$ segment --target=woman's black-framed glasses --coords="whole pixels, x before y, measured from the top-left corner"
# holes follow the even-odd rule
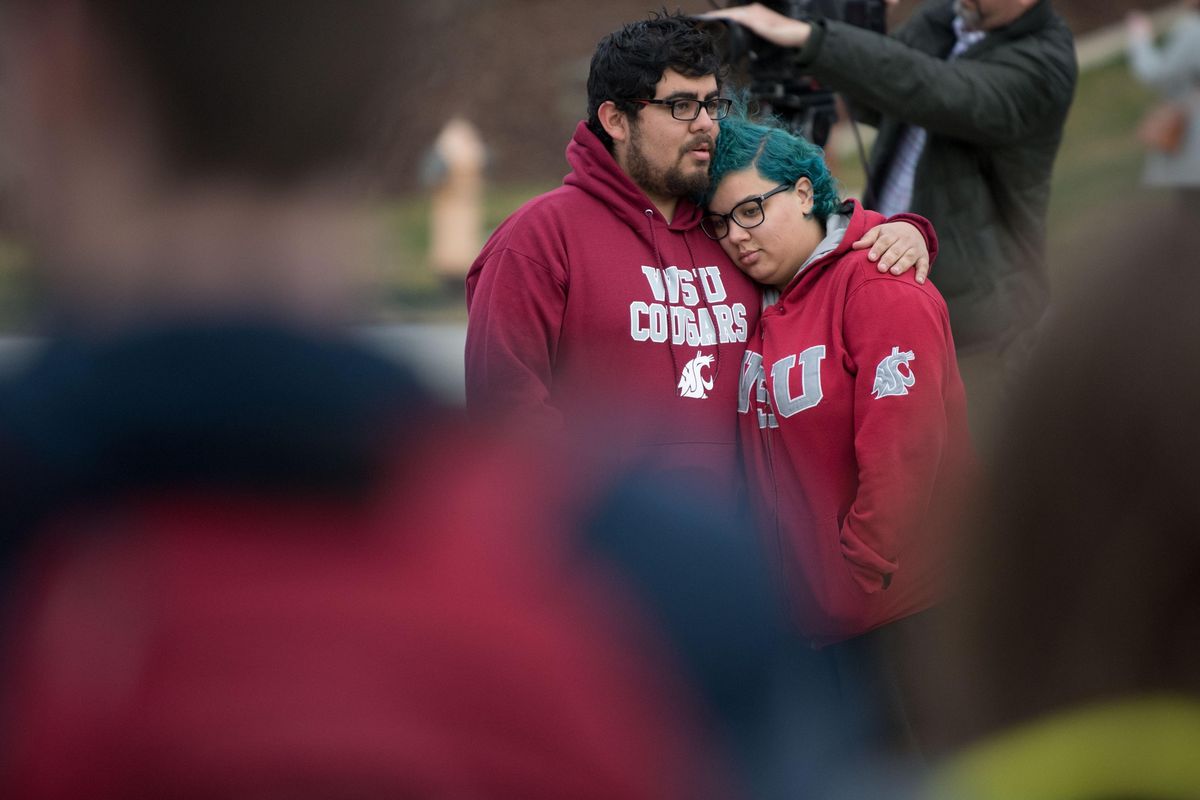
[[[729,231],[729,221],[731,220],[744,229],[750,229],[762,224],[765,220],[764,201],[774,195],[794,187],[792,183],[783,183],[763,194],[743,201],[737,205],[727,214],[707,213],[701,218],[700,227],[710,239],[719,240],[725,237]]]
[[[681,98],[672,100],[654,99],[637,99],[632,102],[647,104],[663,105],[670,107],[673,118],[683,121],[691,121],[698,118],[701,108],[705,109],[712,120],[719,120],[725,118],[731,109],[732,100],[728,98],[712,98],[704,101],[686,98]]]

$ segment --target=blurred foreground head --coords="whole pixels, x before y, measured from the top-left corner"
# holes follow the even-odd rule
[[[207,314],[248,307],[319,316],[343,299],[371,244],[357,206],[365,180],[402,111],[393,90],[404,77],[398,59],[415,57],[409,38],[422,28],[418,4],[371,0],[341,5],[323,0],[216,0],[170,4],[133,0],[4,0],[0,2],[5,99],[3,140],[24,207],[18,210],[38,254],[38,276],[56,310],[89,322],[177,310]]]
[[[532,452],[430,405],[405,371],[336,329],[309,330],[339,320],[370,239],[360,204],[377,143],[405,133],[388,117],[411,113],[427,60],[425,6],[391,0],[198,0],[182,4],[108,0],[0,0],[10,163],[21,165],[40,276],[62,322],[52,342],[0,391],[0,796],[30,798],[667,798],[726,797],[731,778],[704,708],[738,721],[768,708],[760,684],[775,637],[773,608],[747,534],[669,488],[610,504],[615,520],[585,523],[583,491],[550,452]]]
[[[1131,221],[1106,248],[1110,260],[1086,271],[1087,286],[1061,294],[1056,321],[1046,332],[1036,362],[1014,395],[1005,447],[991,476],[989,494],[970,534],[974,545],[947,637],[937,645],[947,655],[938,698],[950,743],[957,744],[1079,705],[1166,692],[1200,698],[1200,505],[1200,353],[1200,275],[1190,242],[1195,220],[1174,216]]]

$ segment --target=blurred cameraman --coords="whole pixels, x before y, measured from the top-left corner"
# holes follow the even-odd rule
[[[1077,68],[1072,33],[1046,0],[928,0],[890,37],[830,19],[791,19],[758,3],[715,11],[705,16],[737,22],[775,45],[797,48],[796,68],[846,96],[856,118],[879,128],[869,167],[864,203],[886,215],[911,210],[932,220],[942,241],[935,279],[946,300],[974,418],[987,423],[998,400],[1005,371],[1014,366],[1021,344],[1011,345],[1039,319],[1049,299],[1044,255],[1046,218],[1052,168],[1075,87]]]

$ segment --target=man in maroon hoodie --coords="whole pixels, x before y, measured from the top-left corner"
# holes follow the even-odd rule
[[[721,96],[720,61],[709,35],[684,17],[665,15],[627,25],[601,41],[593,57],[588,82],[588,120],[579,124],[565,154],[572,168],[561,187],[528,202],[499,227],[480,253],[467,278],[468,331],[466,349],[467,404],[473,415],[510,416],[534,431],[574,443],[603,440],[621,462],[642,462],[661,470],[686,470],[716,486],[735,487],[738,369],[748,334],[759,314],[759,291],[698,228],[700,210],[691,199],[707,189],[710,154],[730,100]],[[881,270],[928,269],[923,238],[903,222],[881,226],[858,244],[873,249]]]

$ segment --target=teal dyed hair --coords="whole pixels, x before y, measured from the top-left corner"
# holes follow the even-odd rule
[[[803,138],[792,134],[778,124],[765,124],[751,121],[736,109],[728,117],[720,122],[720,129],[710,170],[711,178],[709,194],[705,199],[709,201],[726,174],[753,166],[762,177],[779,184],[796,182],[802,177],[807,177],[813,185],[814,199],[813,214],[823,220],[836,211],[840,204],[836,185],[825,163],[822,149]]]

